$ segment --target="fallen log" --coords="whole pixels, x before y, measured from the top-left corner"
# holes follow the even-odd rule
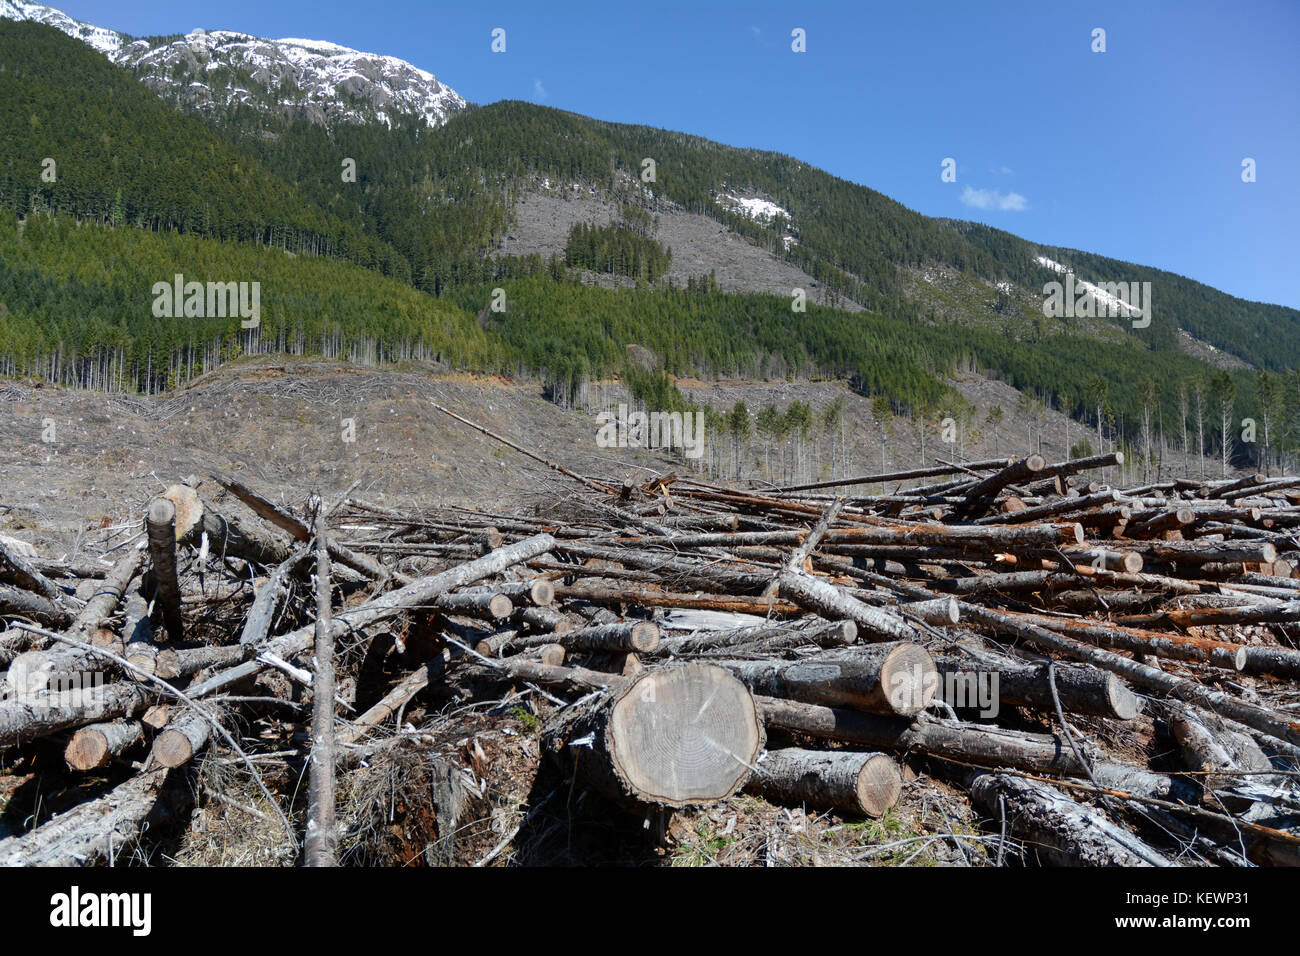
[[[253,605],[246,616],[239,640],[240,645],[252,647],[262,643],[269,633],[274,619],[288,596],[288,577],[306,556],[305,552],[297,552],[276,566],[256,594]]]
[[[210,722],[203,716],[186,707],[174,717],[154,741],[152,749],[152,759],[162,767],[173,768],[186,764],[207,745],[210,733]]]
[[[866,645],[795,661],[755,661],[710,658],[710,663],[728,670],[757,694],[832,706],[843,706],[879,714],[910,716],[923,710],[934,696],[938,684],[934,660],[924,648],[907,642]]]
[[[551,644],[558,644],[567,649],[603,652],[640,653],[651,654],[659,647],[660,632],[657,625],[648,621],[634,621],[597,625],[556,633],[533,636],[516,636],[498,644],[492,638],[485,643],[492,653],[499,653],[507,647],[523,649],[539,647]]]
[[[996,821],[1005,820],[1010,831],[1031,847],[1031,852],[1044,862],[1059,866],[1171,866],[1171,862],[1159,852],[1126,830],[1095,811],[1079,804],[1048,784],[1007,774],[985,773],[976,777],[970,788],[973,800]]]
[[[92,724],[76,731],[70,739],[65,749],[65,761],[72,770],[87,771],[105,766],[112,758],[120,755],[144,737],[144,724],[135,720],[118,720],[112,722]]]
[[[762,795],[769,802],[838,809],[855,815],[877,817],[896,804],[902,789],[902,777],[895,759],[882,754],[841,751],[814,751],[794,747],[764,752],[745,790]]]
[[[113,863],[148,830],[178,819],[193,804],[192,792],[182,779],[163,768],[138,774],[100,798],[82,803],[25,834],[0,840],[0,867],[78,867],[100,862]]]
[[[916,628],[904,619],[888,611],[870,606],[846,594],[840,589],[822,579],[807,575],[785,572],[779,577],[779,592],[781,596],[829,620],[852,620],[859,629],[859,635],[874,641],[916,641],[921,637]]]
[[[482,557],[431,576],[418,579],[398,590],[389,592],[357,606],[336,612],[331,621],[330,634],[335,640],[350,631],[387,619],[413,607],[431,604],[440,595],[499,573],[507,568],[543,554],[555,547],[555,540],[548,534],[541,534],[506,546]],[[267,666],[266,661],[254,659],[227,669],[187,689],[190,698],[198,698],[236,684],[253,676]],[[314,627],[309,625],[271,639],[265,646],[265,651],[287,660],[305,651],[314,641]]]
[[[799,608],[791,603],[726,595],[702,594],[686,594],[647,588],[604,588],[560,585],[554,591],[561,600],[580,600],[612,607],[631,605],[707,610],[760,615],[793,616],[801,613]]]
[[[435,607],[445,613],[491,621],[507,620],[514,611],[514,605],[510,598],[499,591],[489,592],[446,594],[439,597],[435,603]]]
[[[258,516],[287,532],[300,543],[307,543],[312,535],[306,524],[239,481],[228,476],[212,472],[212,479],[241,501]],[[385,581],[391,576],[388,570],[368,556],[356,553],[331,540],[329,554],[332,559],[374,580]],[[399,583],[410,583],[399,576]]]
[[[1055,700],[1046,665],[987,664],[969,659],[937,657],[934,662],[945,692],[944,699],[954,707],[984,705],[979,679],[987,676],[992,691],[1003,705],[1022,706],[1054,714],[1057,699],[1065,712],[1105,717],[1120,720],[1132,720],[1142,712],[1141,700],[1116,675],[1087,667],[1059,665],[1054,668]]]
[[[22,554],[17,548],[6,545],[4,539],[0,537],[0,578],[10,581],[22,589],[33,592],[51,603],[61,606],[76,606],[63,591],[34,566],[30,559]]]
[[[287,560],[290,554],[289,546],[261,528],[224,514],[202,499],[196,491],[188,485],[172,485],[161,495],[176,506],[176,543],[199,547],[201,538],[207,534],[209,549],[219,558],[239,558],[259,564],[271,566]]]
[[[759,696],[755,700],[766,726],[848,744],[903,753],[915,752],[967,765],[972,764],[993,768],[1012,768],[1031,772],[1087,778],[1088,772],[1104,786],[1140,794],[1194,803],[1199,797],[1198,788],[1181,779],[1103,759],[1086,741],[1078,744],[1089,763],[1088,769],[1081,765],[1070,746],[1058,735],[1027,733],[984,724],[948,720],[936,721],[922,714],[911,719],[870,714],[859,711]]]
[[[137,574],[143,559],[143,551],[131,548],[112,568],[78,614],[68,630],[69,636],[87,635],[103,627],[122,599],[131,581]]]
[[[73,624],[74,614],[65,608],[33,592],[0,584],[0,615],[28,618],[41,624],[55,628],[67,628]]]
[[[121,717],[136,709],[142,710],[156,695],[152,688],[129,682],[95,685],[92,680],[90,687],[81,687],[59,692],[23,694],[18,698],[0,702],[0,749],[73,727],[92,722]]]
[[[660,655],[685,656],[712,651],[724,651],[733,647],[768,648],[814,645],[824,647],[848,646],[856,642],[857,627],[852,621],[816,622],[809,626],[773,625],[760,625],[703,632],[661,640],[657,651]]]

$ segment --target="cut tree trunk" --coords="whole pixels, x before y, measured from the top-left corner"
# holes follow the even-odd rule
[[[945,700],[954,707],[975,707],[981,692],[977,682],[983,674],[996,681],[990,688],[1001,704],[1027,707],[1049,713],[1056,711],[1045,665],[999,664],[992,666],[968,659],[937,657],[934,664],[944,679]],[[1128,720],[1136,718],[1141,712],[1141,701],[1116,675],[1089,667],[1054,665],[1054,679],[1058,698],[1065,712]],[[971,689],[971,678],[975,679],[977,686]],[[985,706],[985,701],[978,701],[978,706]]]
[[[795,747],[765,752],[745,789],[762,794],[769,802],[838,809],[855,815],[877,817],[896,804],[902,790],[902,777],[896,759],[882,754],[841,751],[812,751]]]
[[[573,770],[576,778],[611,798],[638,806],[682,807],[708,804],[731,796],[745,784],[766,738],[749,690],[723,669],[700,663],[684,663],[649,670],[630,678],[618,678],[609,692],[560,713],[544,731],[543,747]]]
[[[912,716],[923,710],[934,696],[938,684],[934,660],[924,648],[907,642],[866,645],[795,661],[765,661],[710,659],[710,663],[727,669],[757,694],[832,706],[843,706],[878,714]]]
[[[106,723],[93,724],[75,731],[65,750],[65,761],[72,770],[86,771],[99,768],[106,765],[112,757],[117,756],[144,737],[144,728],[142,722],[119,720]]]
[[[335,684],[334,639],[331,633],[331,583],[326,520],[322,504],[315,518],[316,600],[314,631],[315,649],[315,673],[313,681],[312,738],[309,773],[308,802],[308,818],[305,843],[305,862],[308,867],[331,867],[337,865],[337,847],[335,775]]]
[[[152,750],[153,759],[163,767],[174,768],[186,764],[207,744],[211,728],[207,719],[186,707],[174,717],[163,732],[155,739]]]
[[[166,497],[158,497],[150,503],[146,520],[152,576],[168,637],[174,642],[183,640],[184,628],[181,613],[181,597],[177,574],[176,551],[177,529],[176,520],[178,512],[174,502]]]

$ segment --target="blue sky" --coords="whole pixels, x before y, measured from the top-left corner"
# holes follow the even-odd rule
[[[641,123],[699,134],[728,144],[778,150],[884,193],[927,215],[976,219],[1043,243],[1079,248],[1184,274],[1250,300],[1300,305],[1300,2],[996,2],[685,2],[422,0],[222,0],[71,0],[53,4],[73,16],[137,35],[182,32],[198,27],[236,29],[268,37],[304,36],[400,57],[428,70],[474,103],[521,98],[614,121]],[[491,30],[506,29],[506,53],[491,53]],[[941,161],[957,160],[957,182],[941,182]],[[806,30],[807,52],[791,52],[791,30]],[[1242,183],[1241,163],[1255,159],[1257,182]],[[1106,52],[1092,52],[1094,28],[1105,29]]]

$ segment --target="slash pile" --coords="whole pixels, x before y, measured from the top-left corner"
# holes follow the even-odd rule
[[[74,772],[118,771],[97,792],[30,830],[0,840],[0,864],[99,862],[203,802],[236,800],[196,781],[195,759],[208,750],[256,783],[254,812],[277,834],[279,859],[296,859],[302,832],[309,864],[338,859],[335,782],[426,733],[434,699],[490,708],[508,697],[539,716],[540,761],[576,787],[638,813],[710,806],[746,791],[776,803],[875,817],[892,807],[913,770],[964,790],[998,843],[997,859],[1068,865],[1300,864],[1300,593],[1300,478],[1176,479],[1119,491],[1102,484],[1116,454],[1049,464],[1038,456],[966,463],[781,489],[741,490],[668,475],[641,484],[579,475],[553,464],[572,490],[508,515],[443,506],[401,511],[352,497],[310,501],[297,513],[229,475],[175,485],[148,505],[139,539],[98,564],[53,563],[0,538],[0,668],[8,667],[8,699],[0,703],[0,756],[9,762],[52,740]],[[292,774],[274,780],[257,769],[289,747],[305,758],[308,801],[298,807]],[[501,856],[517,828],[478,862]],[[853,488],[897,488],[866,496]]]

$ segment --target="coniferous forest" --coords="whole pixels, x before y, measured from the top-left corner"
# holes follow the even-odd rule
[[[788,156],[725,146],[666,130],[612,124],[518,101],[468,108],[434,129],[414,119],[330,127],[245,106],[200,115],[176,109],[90,48],[44,25],[0,21],[0,322],[0,372],[88,388],[154,391],[175,387],[240,355],[282,351],[377,363],[425,358],[457,368],[542,379],[558,395],[572,396],[585,381],[629,373],[627,345],[649,348],[670,376],[839,378],[904,415],[926,415],[954,401],[945,377],[960,367],[996,377],[1091,426],[1102,416],[1118,433],[1134,436],[1157,382],[1167,412],[1182,394],[1231,395],[1237,415],[1267,414],[1294,447],[1300,435],[1300,345],[1300,312],[1243,301],[1183,277],[1090,253],[1040,246],[984,225],[920,216],[876,191],[831,176]],[[676,285],[666,277],[673,251],[655,236],[655,216],[670,209],[702,214],[812,276],[833,302],[851,300],[865,312],[812,304],[796,313],[785,296],[721,292],[708,275]],[[1034,259],[1040,255],[1068,265],[1081,279],[1151,281],[1151,327],[1134,331],[1118,318],[1107,336],[1044,317],[1032,302],[1049,275]],[[505,256],[496,251],[523,196],[548,181],[587,184],[623,211],[622,222],[574,225],[561,256]],[[257,281],[261,287],[261,327],[246,331],[227,319],[158,319],[151,310],[153,284],[179,273],[197,281]],[[911,288],[914,272],[936,267],[958,275],[958,315],[942,314]],[[755,221],[717,202],[724,189],[765,196],[791,214],[772,222]],[[1180,348],[1179,333],[1193,336],[1244,366],[1225,373]],[[582,283],[585,272],[626,277],[635,287],[608,289]],[[649,190],[637,178],[644,157],[655,157],[657,177]]]

